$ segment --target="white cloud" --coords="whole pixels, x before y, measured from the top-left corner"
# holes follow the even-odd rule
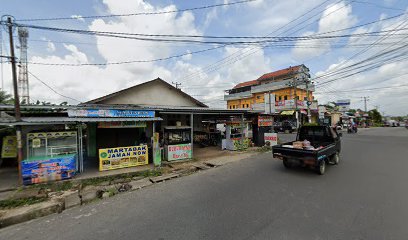
[[[356,17],[352,15],[352,6],[344,1],[339,3],[330,5],[326,8],[321,17],[318,24],[318,28],[317,32],[310,31],[303,34],[305,36],[327,32],[333,31],[350,27],[357,22]],[[299,60],[303,60],[307,58],[318,56],[330,50],[332,44],[338,40],[331,40],[325,39],[321,40],[317,39],[313,39],[311,40],[302,40],[298,41],[292,51],[295,58]]]
[[[70,67],[66,66],[48,66],[29,64],[29,70],[60,93],[84,101],[99,97],[115,91],[159,77],[172,82],[174,71],[171,66],[162,66],[156,62],[118,65]],[[122,18],[115,20],[94,20],[89,26],[89,30],[106,31],[163,34],[192,34],[197,35],[201,34],[196,28],[194,22],[194,15],[190,12],[184,12],[178,15],[174,13],[157,16],[142,16]],[[106,62],[114,62],[130,60],[145,60],[166,57],[176,53],[172,47],[166,44],[150,42],[148,46],[138,47],[141,43],[136,41],[112,38],[96,37],[97,47],[98,52]],[[29,61],[41,63],[69,64],[92,63],[86,53],[73,44],[63,44],[67,52],[64,56],[50,55],[46,57],[32,56]],[[176,6],[172,5],[162,8],[157,8],[141,0],[134,0],[118,1],[106,0],[104,2],[110,14],[117,14],[127,12],[161,11],[176,10]],[[67,100],[53,93],[41,83],[30,77],[30,92],[32,100],[43,100],[58,103]],[[48,44],[49,51],[55,50],[55,46]],[[191,59],[191,55],[186,55],[185,60]],[[68,100],[72,104],[76,104],[76,102]]]
[[[71,15],[71,18],[76,19],[82,22],[85,22],[85,19],[80,15]]]
[[[54,44],[55,43],[53,43],[50,41],[48,41],[47,46],[47,51],[51,53],[55,52],[56,48]]]
[[[185,55],[181,58],[183,59],[181,60],[188,61],[192,59],[192,55],[190,50],[187,50],[186,54],[187,52],[187,55]]]

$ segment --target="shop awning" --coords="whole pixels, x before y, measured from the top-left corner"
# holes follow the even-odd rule
[[[98,122],[130,122],[151,121],[159,121],[164,120],[160,117],[148,118],[129,118],[131,117],[123,118],[116,118],[112,117],[108,118],[88,117],[23,117],[21,122],[0,122],[0,125],[7,125],[11,126],[20,125],[35,125],[58,124],[73,124],[77,123]]]
[[[293,110],[285,110],[287,111],[283,111],[282,110],[281,115],[293,115],[295,111]]]

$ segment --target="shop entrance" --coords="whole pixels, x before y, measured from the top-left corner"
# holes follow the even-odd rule
[[[147,144],[148,142],[145,129],[143,128],[122,128],[100,129],[100,127],[97,131],[97,149],[121,147],[129,146],[133,146],[143,144]]]

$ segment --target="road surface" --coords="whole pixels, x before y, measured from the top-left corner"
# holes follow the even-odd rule
[[[256,157],[170,181],[140,190],[120,195],[84,206],[67,210],[60,214],[53,215],[0,230],[0,239],[87,239],[91,240],[112,239],[235,239],[385,239],[407,239],[408,233],[407,221],[408,217],[408,131],[404,128],[380,128],[376,129],[361,130],[358,134],[345,134],[343,138],[343,148],[340,165],[329,167],[325,175],[321,176],[312,171],[301,168],[286,170],[279,160],[273,160],[270,153],[262,154]]]

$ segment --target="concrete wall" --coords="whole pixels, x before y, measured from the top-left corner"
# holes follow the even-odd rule
[[[119,94],[108,99],[103,100],[98,103],[105,104],[121,104],[152,105],[175,106],[197,107],[198,105],[193,101],[189,98],[180,94],[179,90],[174,89],[162,83],[158,82],[153,82],[124,91]]]

